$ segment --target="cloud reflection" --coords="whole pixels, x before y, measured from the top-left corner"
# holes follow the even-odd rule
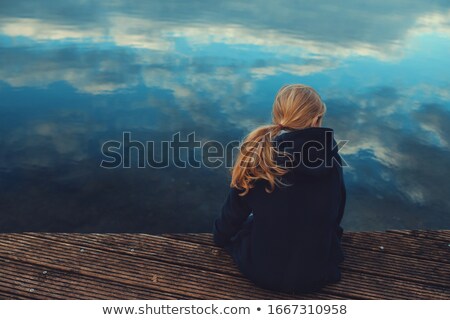
[[[179,130],[197,131],[203,140],[214,138],[223,141],[239,138],[255,126],[269,121],[274,94],[281,85],[290,82],[306,82],[318,88],[329,107],[324,123],[336,129],[338,138],[350,140],[342,152],[351,167],[346,169],[350,193],[348,227],[355,229],[382,229],[387,227],[450,227],[450,205],[445,192],[450,189],[448,180],[450,100],[448,81],[442,74],[448,63],[445,44],[450,36],[450,11],[448,1],[369,1],[362,5],[357,1],[345,1],[346,6],[323,0],[310,3],[257,1],[251,3],[228,1],[218,10],[213,2],[166,1],[162,2],[132,1],[70,1],[45,3],[38,1],[4,0],[0,12],[0,91],[2,95],[0,110],[2,117],[0,167],[3,171],[46,169],[56,184],[75,189],[90,198],[98,187],[113,190],[114,198],[119,198],[123,190],[114,188],[114,179],[88,165],[98,156],[98,145],[125,130],[137,131],[145,138],[169,134]],[[220,183],[220,193],[226,189],[225,172],[207,173],[208,185],[203,185],[195,172],[185,171],[181,176],[194,185],[178,204],[144,192],[148,179],[159,184],[161,190],[176,193],[179,173],[170,171],[170,180],[162,173],[150,172],[143,178],[135,171],[132,177],[140,182],[135,185],[124,173],[117,174],[131,195],[113,202],[122,207],[139,198],[133,209],[151,212],[154,224],[166,211],[175,220],[179,209],[187,203],[206,227],[221,196],[216,192],[208,203],[202,197]],[[81,211],[77,201],[71,201],[72,208]],[[27,194],[37,194],[35,188],[27,187]],[[109,206],[96,205],[97,210],[110,210]],[[421,41],[432,41],[433,46],[424,46]],[[61,173],[70,164],[72,173]]]

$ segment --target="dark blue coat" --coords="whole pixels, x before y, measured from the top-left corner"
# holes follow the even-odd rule
[[[315,291],[328,283],[337,282],[341,277],[339,265],[345,258],[340,243],[343,230],[340,225],[344,211],[346,196],[342,167],[343,162],[338,152],[332,129],[321,127],[313,127],[305,129],[290,131],[277,136],[273,143],[278,149],[290,153],[294,158],[294,162],[284,161],[289,159],[280,155],[275,158],[278,164],[284,164],[290,168],[289,172],[283,176],[283,181],[292,185],[285,187],[276,187],[272,193],[268,193],[263,189],[269,185],[265,180],[257,180],[254,188],[250,189],[249,193],[242,197],[238,195],[242,190],[231,188],[222,209],[221,215],[214,220],[213,233],[215,244],[226,249],[231,255],[242,273],[257,285],[264,288],[291,293],[298,293]]]

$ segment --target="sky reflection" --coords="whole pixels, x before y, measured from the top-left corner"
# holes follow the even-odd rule
[[[450,66],[450,6],[448,1],[371,1],[364,3],[347,0],[343,8],[331,0],[299,5],[291,1],[274,2],[260,1],[250,4],[230,0],[219,7],[210,2],[167,1],[156,3],[144,1],[96,1],[49,3],[14,0],[0,3],[0,212],[0,231],[51,231],[208,232],[213,218],[219,211],[227,191],[229,179],[227,169],[127,169],[106,171],[98,167],[101,158],[100,147],[104,141],[120,138],[123,131],[131,131],[134,139],[162,141],[178,131],[186,135],[193,131],[203,140],[229,141],[239,139],[255,126],[269,121],[272,102],[278,88],[285,83],[307,83],[316,88],[327,103],[328,111],[324,125],[335,128],[337,138],[349,140],[342,152],[349,166],[345,171],[350,198],[343,227],[354,230],[380,230],[396,228],[450,228],[449,171],[450,156],[449,152],[450,88],[447,70]]]

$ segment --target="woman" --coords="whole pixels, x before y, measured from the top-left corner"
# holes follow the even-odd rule
[[[344,211],[346,195],[342,169],[342,160],[338,152],[332,129],[320,127],[326,108],[319,95],[312,87],[300,84],[284,85],[278,92],[273,105],[272,124],[257,128],[246,137],[232,170],[231,188],[222,209],[221,215],[214,221],[213,232],[215,244],[226,249],[231,255],[242,273],[257,285],[264,288],[291,293],[303,293],[315,291],[329,283],[338,282],[341,278],[339,264],[345,259],[340,243],[343,230],[340,225]]]

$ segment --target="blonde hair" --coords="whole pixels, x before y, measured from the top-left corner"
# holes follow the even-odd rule
[[[326,107],[320,96],[312,87],[301,84],[289,84],[281,87],[277,93],[273,104],[272,117],[272,124],[261,126],[255,129],[246,136],[241,146],[240,151],[232,170],[232,178],[230,186],[245,190],[240,195],[246,195],[250,189],[254,187],[254,182],[259,179],[263,179],[269,182],[270,189],[265,188],[266,192],[273,192],[275,185],[284,185],[279,178],[289,170],[277,165],[274,156],[281,153],[272,146],[272,139],[283,129],[299,129],[310,127],[321,120],[326,111]]]

